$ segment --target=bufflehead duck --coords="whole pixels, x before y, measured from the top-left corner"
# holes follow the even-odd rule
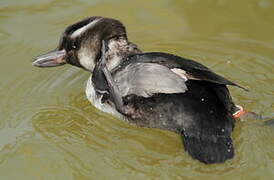
[[[91,75],[87,82],[86,89],[86,95],[89,100],[94,106],[103,111],[114,115],[129,122],[139,126],[169,130],[179,134],[182,138],[184,149],[194,158],[204,163],[220,163],[232,158],[234,155],[234,150],[231,135],[234,125],[235,120],[233,114],[239,109],[233,102],[228,90],[227,85],[242,87],[224,78],[198,62],[167,53],[157,52],[152,52],[144,53],[134,44],[128,41],[125,26],[119,21],[114,19],[95,16],[83,20],[67,27],[62,35],[57,49],[46,54],[39,56],[34,60],[33,65],[39,67],[53,67],[66,64],[70,64],[91,72]]]

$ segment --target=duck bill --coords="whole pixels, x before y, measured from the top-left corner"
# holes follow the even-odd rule
[[[66,64],[65,58],[66,54],[66,51],[64,50],[55,50],[46,54],[36,57],[32,64],[34,66],[43,68],[44,67],[54,67]]]

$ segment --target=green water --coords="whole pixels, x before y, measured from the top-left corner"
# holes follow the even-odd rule
[[[160,179],[209,180],[216,179],[229,180],[241,179],[245,180],[274,179],[274,127],[264,125],[262,120],[248,119],[237,122],[233,135],[236,151],[236,157],[222,164],[206,165],[192,159],[182,148],[180,137],[173,133],[156,129],[138,128],[101,112],[92,107],[85,97],[84,89],[89,73],[70,66],[46,69],[35,68],[30,65],[33,58],[56,47],[59,36],[66,26],[88,16],[98,15],[116,18],[125,23],[131,41],[137,44],[145,51],[163,51],[194,59],[208,66],[217,72],[249,89],[250,93],[231,87],[230,89],[236,103],[242,105],[247,109],[272,118],[274,110],[273,104],[274,86],[273,68],[274,64],[274,0],[268,0],[153,0],[149,1],[101,0],[26,0],[22,1],[10,0],[0,0],[0,145],[0,179],[6,180],[21,179],[33,180],[42,179],[99,179]]]

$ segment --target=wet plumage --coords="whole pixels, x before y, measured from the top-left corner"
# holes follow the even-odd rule
[[[242,88],[238,85],[222,77],[200,63],[171,54],[159,52],[154,52],[142,53],[138,46],[128,41],[125,28],[121,22],[113,19],[100,17],[91,17],[70,26],[65,31],[62,36],[56,52],[51,52],[50,56],[44,55],[37,58],[33,64],[40,67],[49,67],[59,64],[70,64],[82,68],[91,72],[91,76],[88,81],[86,91],[87,97],[98,109],[112,114],[129,122],[140,126],[164,129],[178,133],[182,138],[184,149],[194,158],[205,163],[219,163],[224,161],[233,157],[234,151],[231,135],[234,125],[233,113],[235,112],[236,108],[230,96],[229,91],[226,86],[230,85]],[[107,49],[102,50],[103,41]],[[53,57],[58,54],[58,58]],[[65,55],[59,52],[65,52]]]

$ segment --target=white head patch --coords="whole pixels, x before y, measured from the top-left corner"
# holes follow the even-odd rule
[[[78,29],[71,34],[71,38],[75,38],[83,33],[87,30],[93,27],[98,23],[96,22],[98,22],[103,18],[98,18],[96,19],[84,26]]]
[[[78,58],[80,63],[84,68],[89,70],[93,70],[94,66],[95,66],[94,62],[95,58],[95,55],[93,51],[89,51],[91,50],[87,48],[81,48],[78,53]]]

